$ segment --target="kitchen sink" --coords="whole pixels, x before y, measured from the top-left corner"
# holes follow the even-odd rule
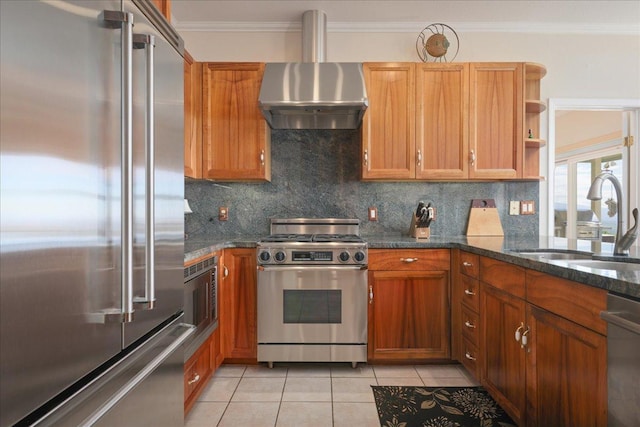
[[[579,252],[568,250],[559,250],[545,249],[543,250],[530,249],[526,250],[512,250],[521,256],[541,261],[560,260],[591,260],[593,254],[586,252]]]
[[[566,265],[584,267],[593,269],[606,270],[610,270],[624,272],[640,272],[640,263],[624,262],[611,261],[597,260],[592,259],[590,260],[577,260],[565,260]]]

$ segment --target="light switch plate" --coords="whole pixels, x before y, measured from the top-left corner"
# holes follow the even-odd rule
[[[509,208],[509,215],[520,215],[520,202],[518,201],[510,201]]]

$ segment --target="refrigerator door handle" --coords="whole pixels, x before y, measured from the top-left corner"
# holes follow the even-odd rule
[[[122,51],[121,56],[122,77],[121,86],[122,94],[121,117],[122,126],[121,133],[121,161],[122,173],[121,192],[122,196],[121,209],[121,240],[122,244],[121,265],[121,306],[119,315],[115,315],[114,310],[105,310],[103,321],[107,322],[118,321],[126,323],[132,322],[134,317],[133,296],[133,183],[133,131],[132,127],[133,113],[132,65],[133,33],[133,14],[128,12],[104,10],[99,18],[107,28],[122,29],[121,38]],[[103,313],[95,313],[101,317]]]
[[[144,49],[146,54],[146,98],[145,121],[145,159],[146,177],[145,200],[145,290],[144,296],[135,296],[134,303],[144,309],[153,309],[155,305],[155,207],[154,203],[155,185],[155,125],[154,118],[155,114],[154,107],[155,103],[154,94],[154,60],[155,36],[146,34],[133,34],[133,49]]]

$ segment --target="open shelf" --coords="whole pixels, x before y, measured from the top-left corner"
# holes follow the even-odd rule
[[[527,99],[525,102],[526,102],[526,112],[529,113],[541,113],[545,111],[546,109],[546,105],[543,101]]]
[[[540,80],[546,75],[547,71],[545,67],[541,64],[537,63],[527,62],[525,65],[525,71],[526,79],[533,80]]]
[[[546,141],[541,139],[530,138],[526,138],[525,141],[525,146],[528,148],[538,148],[543,147],[546,145]]]

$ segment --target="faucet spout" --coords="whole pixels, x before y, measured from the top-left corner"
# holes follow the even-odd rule
[[[587,199],[592,200],[601,200],[602,196],[602,186],[606,180],[610,180],[616,192],[617,202],[617,229],[613,255],[629,256],[629,248],[637,236],[637,209],[634,209],[634,216],[636,219],[636,225],[623,236],[624,224],[623,199],[622,187],[619,181],[611,172],[605,171],[596,176],[592,183],[587,195]]]

